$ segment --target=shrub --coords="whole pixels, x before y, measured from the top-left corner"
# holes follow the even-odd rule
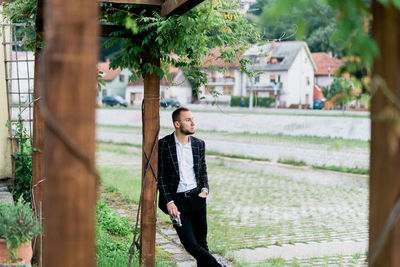
[[[16,128],[16,133],[14,137],[18,140],[18,148],[13,156],[15,163],[15,167],[14,171],[15,175],[14,185],[11,189],[13,196],[15,202],[22,196],[26,202],[31,202],[31,190],[32,168],[32,152],[37,151],[32,146],[32,141],[26,132],[21,115],[19,113],[17,122],[13,123]],[[11,122],[9,122],[5,125],[10,128]]]
[[[21,197],[16,203],[6,204],[0,204],[0,238],[5,239],[6,241],[7,248],[15,248],[21,246],[21,244],[31,240],[33,238],[41,233],[41,227],[39,222],[34,215],[29,203],[24,202]]]
[[[253,104],[254,106],[263,107],[270,107],[273,102],[274,104],[274,98],[268,97],[254,97],[253,100]],[[239,96],[232,96],[231,99],[231,106],[241,106],[241,97]],[[249,97],[247,96],[245,97],[243,97],[245,102],[245,107],[249,107]]]

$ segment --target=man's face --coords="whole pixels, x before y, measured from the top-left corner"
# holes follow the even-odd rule
[[[182,111],[180,114],[180,119],[177,123],[178,127],[177,128],[180,132],[186,135],[190,135],[194,134],[195,130],[194,128],[195,124],[194,123],[194,119],[192,113],[189,111]]]

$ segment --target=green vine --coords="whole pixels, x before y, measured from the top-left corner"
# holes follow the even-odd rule
[[[17,151],[13,155],[15,166],[14,172],[15,176],[14,184],[11,190],[14,199],[16,202],[19,198],[23,197],[24,201],[31,202],[31,191],[32,169],[32,152],[38,150],[32,147],[32,140],[26,132],[21,115],[19,113],[17,122],[13,123],[7,122],[6,126],[10,128],[12,124],[15,125],[15,129],[16,129],[14,137],[18,143],[18,147]]]

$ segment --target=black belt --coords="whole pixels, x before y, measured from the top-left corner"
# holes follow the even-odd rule
[[[174,195],[179,198],[187,198],[198,195],[199,191],[200,191],[197,186],[196,188],[183,192],[177,193]]]

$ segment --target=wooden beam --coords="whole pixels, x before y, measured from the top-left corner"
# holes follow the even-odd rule
[[[400,27],[400,12],[391,4],[384,6],[378,1],[374,1],[372,6],[373,16],[373,35],[380,49],[380,55],[375,59],[372,79],[376,81],[383,79],[384,82],[377,83],[377,91],[372,95],[371,104],[370,183],[369,248],[368,250],[372,258],[378,240],[382,233],[390,213],[400,194],[400,142],[399,127],[400,110],[391,100],[400,102]],[[400,266],[400,223],[398,219],[388,236],[374,264],[370,261],[370,266],[389,267]],[[394,97],[389,97],[385,94],[385,90],[392,93]]]
[[[193,8],[197,5],[204,1],[202,0],[165,0],[161,7],[160,15],[164,17],[167,17],[173,15],[181,15]]]
[[[156,212],[157,206],[156,201],[157,187],[156,178],[153,173],[151,168],[148,168],[147,173],[145,173],[148,161],[151,157],[150,161],[156,176],[158,169],[158,131],[160,126],[159,111],[160,79],[155,70],[151,73],[147,73],[144,78],[144,100],[143,111],[143,149],[142,162],[143,178],[142,176],[143,195],[141,212],[140,259],[140,266],[155,267],[155,248],[156,226]],[[160,67],[160,57],[153,58],[149,51],[145,61]],[[152,154],[153,147],[154,149]]]
[[[162,0],[98,0],[98,2],[111,3],[126,4],[143,5],[161,6],[162,5],[164,1]]]
[[[96,67],[99,41],[98,2],[90,0],[45,0],[45,22],[44,26],[46,46],[44,52],[44,97],[42,109],[45,125],[46,152],[45,157],[45,179],[43,192],[44,208],[44,230],[45,238],[43,244],[43,267],[56,266],[62,267],[79,266],[96,267],[95,233],[96,177],[93,170],[95,162],[95,109],[97,89],[97,71]]]

